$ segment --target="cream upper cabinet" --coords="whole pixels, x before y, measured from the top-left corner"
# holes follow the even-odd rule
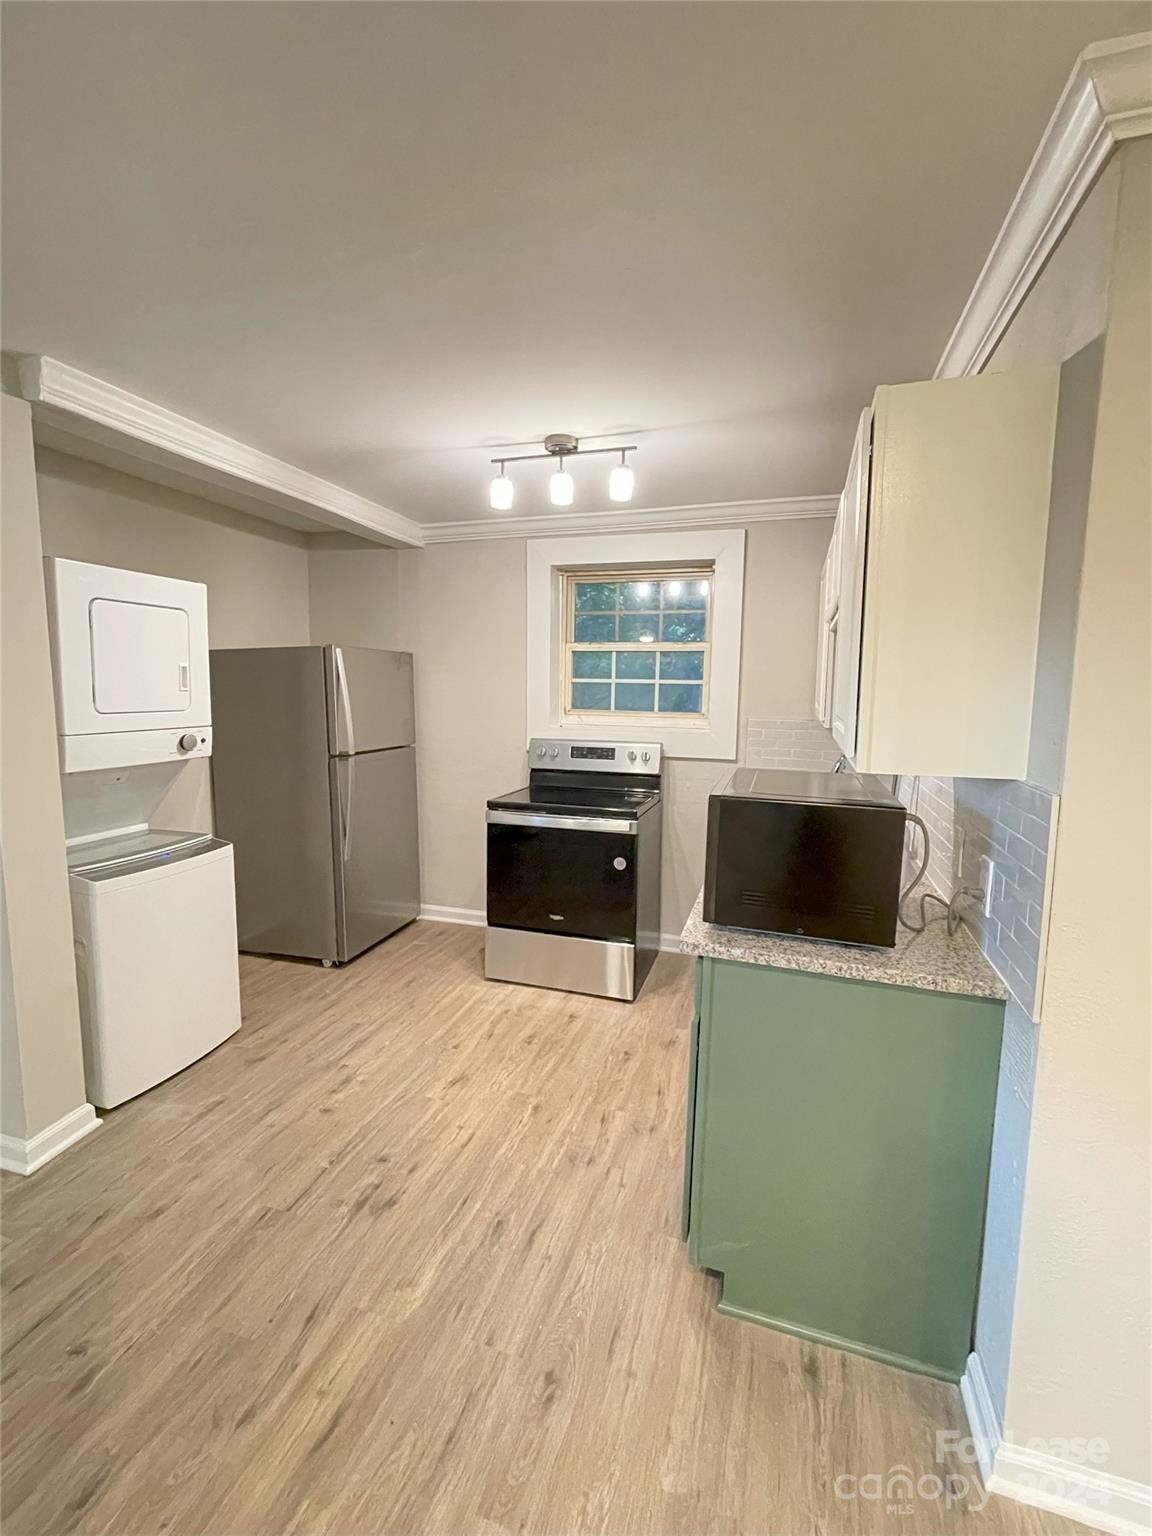
[[[851,761],[856,757],[860,669],[872,415],[870,408],[862,414],[852,452],[848,476],[838,512],[836,541],[839,571],[839,593],[836,634],[836,663],[833,673],[829,724],[836,744]]]
[[[834,538],[838,559],[836,614],[826,644],[835,644],[830,727],[838,744],[861,772],[1017,779],[1026,773],[1048,515],[1058,379],[1055,368],[881,387],[861,421]]]

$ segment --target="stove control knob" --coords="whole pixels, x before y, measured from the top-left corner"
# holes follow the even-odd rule
[[[177,743],[179,751],[188,752],[193,751],[198,744],[198,736],[194,733],[189,732],[181,735]]]
[[[634,762],[636,759],[637,753],[633,750],[628,750],[627,757],[629,762]]]
[[[641,758],[644,763],[649,763],[651,754],[647,751],[645,751],[641,754]]]
[[[543,746],[539,746],[537,749],[537,756],[541,758],[546,757],[547,749]]]
[[[549,751],[550,758],[555,759],[558,757],[558,748],[552,747]]]

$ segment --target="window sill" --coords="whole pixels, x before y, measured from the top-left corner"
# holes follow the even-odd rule
[[[607,742],[630,741],[651,741],[661,744],[665,756],[673,758],[735,760],[735,754],[718,734],[710,721],[672,723],[657,716],[619,717],[609,720],[602,716],[583,718],[569,715],[538,730],[533,729],[529,735],[570,736]]]

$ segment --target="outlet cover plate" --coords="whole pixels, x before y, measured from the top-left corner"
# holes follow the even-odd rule
[[[994,861],[986,855],[981,855],[979,862],[980,886],[984,893],[982,907],[985,916],[991,915],[993,895],[993,883],[995,871]]]

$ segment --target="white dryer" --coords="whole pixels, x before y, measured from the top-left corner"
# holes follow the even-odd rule
[[[199,1059],[234,1033],[241,1025],[232,846],[210,836],[144,828],[74,844],[68,853],[85,1069],[89,1101],[109,1109],[152,1087]]]
[[[62,772],[69,773],[207,756],[212,752],[208,653],[207,590],[204,584],[58,558],[47,558],[45,568]]]

